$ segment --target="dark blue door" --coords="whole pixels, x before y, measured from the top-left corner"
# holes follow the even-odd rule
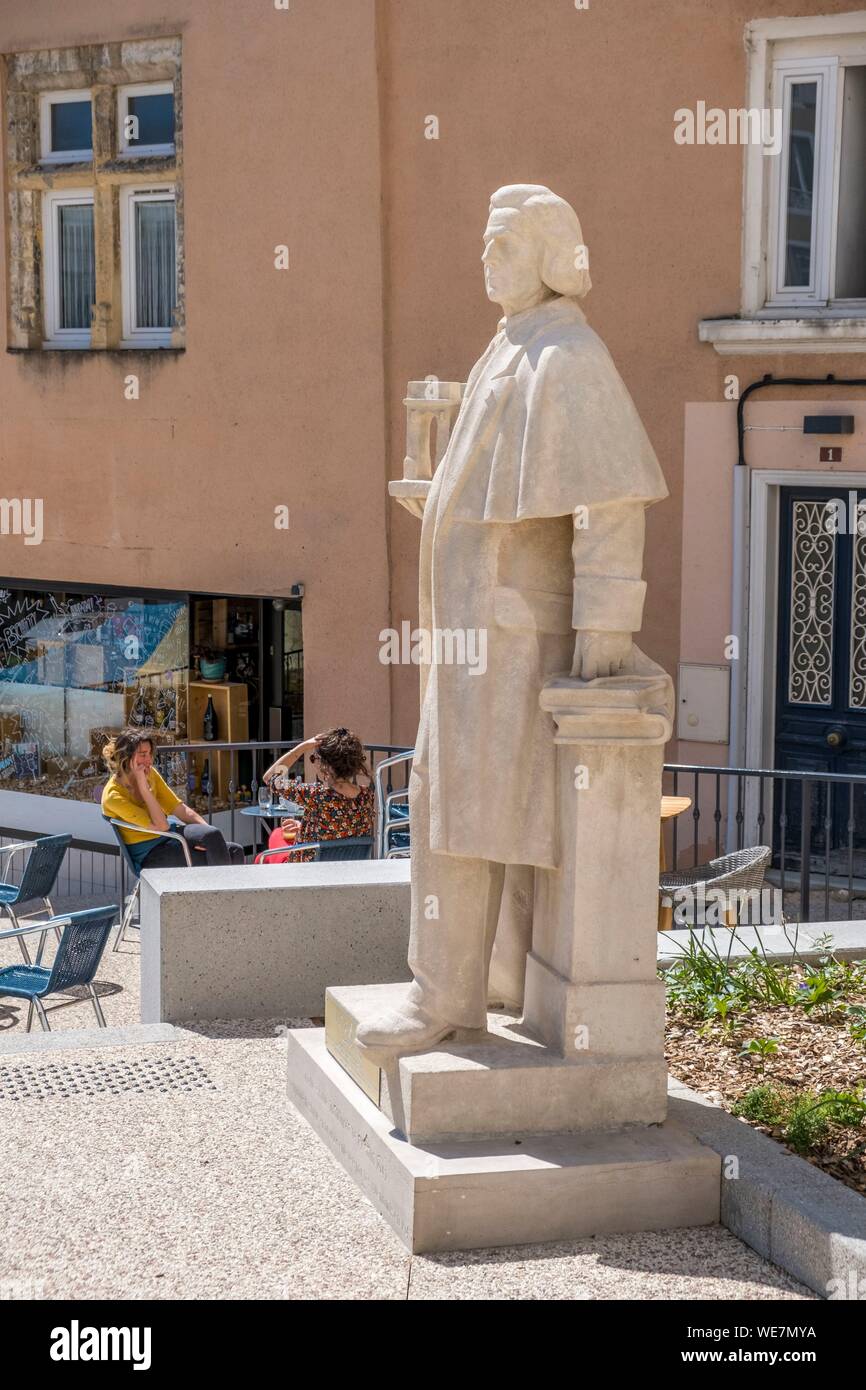
[[[776,706],[775,766],[781,769],[866,774],[866,490],[795,488],[781,489]],[[866,849],[866,817],[862,811],[863,797],[855,796],[853,816],[848,788],[817,781],[813,801],[812,853],[824,856],[829,848],[831,859],[845,859],[850,833],[856,848]],[[797,786],[788,784],[786,847],[796,851],[800,841],[800,795]]]

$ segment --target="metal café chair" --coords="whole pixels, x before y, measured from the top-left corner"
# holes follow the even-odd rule
[[[264,850],[256,857],[256,862],[263,862],[278,855],[288,855],[310,850],[316,850],[314,862],[331,862],[343,860],[362,860],[371,858],[374,841],[373,835],[361,837],[348,837],[334,840],[291,844],[276,848]]]
[[[376,858],[405,857],[409,852],[409,833],[408,787],[388,794],[385,790],[385,772],[399,764],[411,764],[414,757],[414,749],[382,760],[374,772]]]
[[[408,802],[409,791],[405,789],[391,794],[386,801],[384,829],[384,857],[388,859],[410,857],[410,818]]]
[[[113,830],[118,844],[121,857],[133,879],[134,885],[132,893],[127,896],[117,935],[112,949],[115,953],[124,939],[127,928],[132,924],[140,899],[140,871],[130,853],[129,847],[120,833],[122,829],[145,833],[154,838],[170,838],[179,841],[188,867],[192,867],[192,860],[188,844],[182,834],[172,830],[147,832],[143,831],[141,826],[124,822],[120,819],[103,816]]]
[[[16,853],[29,853],[20,884],[0,883],[0,918],[7,913],[15,929],[40,914],[47,913],[49,917],[54,917],[54,910],[50,898],[55,886],[66,851],[72,840],[70,833],[37,838],[33,841],[23,841],[0,847],[0,854],[8,854],[6,872]],[[18,937],[19,944],[25,964],[30,964],[30,955],[22,935]],[[40,901],[43,905],[23,914],[20,909],[24,904]],[[55,929],[59,941],[59,929]]]
[[[34,1006],[44,1031],[51,1031],[43,1001],[50,995],[67,992],[75,987],[87,987],[95,1011],[99,1028],[107,1027],[93,982],[118,910],[116,905],[87,909],[52,918],[43,924],[33,924],[0,933],[0,939],[15,937],[21,940],[24,935],[42,931],[36,963],[0,968],[0,995],[27,999],[29,1004],[26,1031],[30,1032]],[[46,933],[45,928],[55,928],[61,934],[54,960],[50,968],[40,965]]]

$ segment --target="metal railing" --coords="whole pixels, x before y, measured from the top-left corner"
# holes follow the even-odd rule
[[[669,822],[670,866],[683,868],[737,849],[765,843],[773,848],[773,862],[767,878],[779,885],[783,894],[799,894],[798,919],[812,921],[814,897],[825,921],[830,919],[831,892],[846,889],[848,921],[852,919],[855,895],[866,897],[866,775],[834,774],[810,770],[751,769],[695,765],[667,764],[664,769],[665,791],[690,797],[689,809]],[[239,809],[238,759],[250,755],[252,768],[251,803],[255,807],[262,771],[282,753],[298,746],[299,740],[281,742],[204,743],[157,746],[154,753],[162,771],[168,758],[228,754],[228,773],[223,796],[217,796],[213,774],[199,806],[200,813],[219,824],[229,839],[237,839]],[[57,885],[58,899],[89,902],[122,900],[132,888],[115,844],[72,840]],[[410,762],[400,759],[387,766],[389,758],[411,751],[406,746],[365,745],[374,775],[381,762],[382,801],[407,787]],[[36,839],[38,832],[2,827],[0,841]],[[254,850],[256,818],[244,817],[244,841]],[[15,855],[10,882],[19,881],[24,859]]]
[[[690,810],[671,821],[672,867],[687,867],[706,858],[761,844],[769,845],[773,851],[772,867],[767,877],[778,883],[784,900],[785,893],[799,893],[798,920],[810,922],[813,895],[823,898],[824,920],[831,918],[831,891],[844,890],[847,897],[847,919],[852,921],[855,886],[866,898],[866,775],[828,773],[817,770],[752,769],[672,764],[665,765],[665,791],[691,797]],[[686,834],[683,822],[691,818],[691,827]]]
[[[127,886],[125,868],[116,847],[101,843],[73,839],[64,857],[52,897],[55,906],[67,907],[71,904],[86,906],[121,900],[118,895],[124,895],[131,889]],[[0,857],[0,870],[3,874],[3,882],[19,884],[26,865],[26,856],[12,855],[8,863],[6,856]],[[13,843],[30,842],[40,837],[33,830],[20,831],[3,826],[0,830],[0,845],[5,846]]]

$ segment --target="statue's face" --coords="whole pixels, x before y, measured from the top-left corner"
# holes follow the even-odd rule
[[[484,235],[483,261],[486,291],[490,300],[501,305],[506,312],[515,312],[538,301],[544,289],[540,273],[541,249],[536,239],[521,228],[518,219],[511,219],[503,225],[503,220],[491,217]]]

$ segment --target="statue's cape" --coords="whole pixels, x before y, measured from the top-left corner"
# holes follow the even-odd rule
[[[627,500],[659,501],[669,495],[659,464],[632,400],[604,344],[588,324],[576,300],[558,297],[506,320],[472,372],[442,468],[439,514],[465,520],[507,522],[565,515],[580,507]]]

